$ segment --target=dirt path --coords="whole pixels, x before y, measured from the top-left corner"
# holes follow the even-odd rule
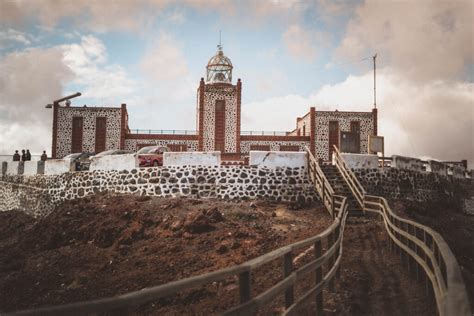
[[[396,254],[390,252],[384,227],[380,221],[361,219],[348,222],[344,235],[344,252],[342,261],[340,278],[336,281],[334,291],[325,291],[325,312],[330,315],[432,315],[436,313],[434,300],[427,297],[423,284],[412,280]]]

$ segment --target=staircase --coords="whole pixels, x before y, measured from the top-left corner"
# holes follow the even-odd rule
[[[350,189],[346,182],[335,165],[322,165],[321,168],[331,186],[334,190],[336,195],[340,195],[348,197],[348,204],[349,216],[363,216],[363,211]]]

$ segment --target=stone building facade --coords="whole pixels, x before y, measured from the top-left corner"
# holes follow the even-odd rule
[[[242,82],[239,78],[236,84],[232,84],[232,63],[219,46],[218,52],[208,61],[206,79],[201,78],[197,91],[196,120],[196,131],[184,133],[131,133],[128,124],[128,115],[125,103],[118,107],[83,107],[55,104],[53,108],[53,126],[52,157],[61,158],[71,153],[80,152],[97,152],[113,149],[137,150],[144,146],[155,145],[167,146],[171,151],[221,151],[223,160],[240,160],[252,150],[279,151],[304,151],[307,146],[319,160],[330,160],[333,145],[340,146],[342,133],[355,133],[357,145],[356,153],[368,153],[368,135],[377,135],[377,109],[367,112],[317,111],[315,107],[310,107],[309,112],[296,120],[296,127],[293,131],[274,135],[259,134],[245,135],[241,134],[241,110]]]

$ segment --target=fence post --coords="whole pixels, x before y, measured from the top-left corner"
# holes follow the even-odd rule
[[[335,208],[334,195],[331,195],[331,205],[332,215],[332,219],[334,220],[336,216]]]
[[[292,253],[291,251],[284,255],[284,276],[285,278],[289,276],[292,273],[293,269],[293,258]],[[293,303],[294,301],[294,287],[292,286],[285,291],[285,306],[286,308],[290,307]]]
[[[329,234],[328,239],[327,246],[327,250],[331,249],[330,248],[334,243],[335,237],[334,239],[335,233],[334,231]],[[328,260],[327,269],[327,271],[330,271],[334,264],[334,256],[330,256]],[[332,278],[329,282],[329,289],[332,291],[334,291],[334,282]]]
[[[323,205],[325,205],[325,182],[323,178],[322,180],[322,193]]]
[[[249,270],[250,271],[245,271],[240,273],[239,276],[239,284],[240,302],[241,304],[246,302],[250,300],[251,290],[251,281],[250,279],[251,275],[251,271]]]
[[[316,315],[318,316],[322,316],[323,314],[323,295],[322,288],[319,293],[316,293]],[[315,256],[316,260],[322,256],[322,244],[321,240],[317,240],[314,245]],[[322,265],[317,268],[316,267],[315,275],[315,279],[316,285],[322,281]]]
[[[421,267],[419,263],[415,260],[415,266],[416,280],[419,282],[421,279]],[[415,249],[415,253],[418,255],[416,256],[420,256],[420,250],[419,252],[420,247],[416,244],[414,245]],[[414,227],[415,236],[419,241],[419,229],[416,227]]]

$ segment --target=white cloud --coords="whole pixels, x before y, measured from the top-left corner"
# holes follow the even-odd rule
[[[354,16],[347,25],[346,33],[339,46],[337,56],[347,59],[360,58],[360,56],[371,56],[375,51],[379,53],[379,62],[383,65],[391,64],[415,81],[443,79],[456,79],[464,70],[465,65],[474,62],[474,48],[473,41],[474,35],[472,24],[474,10],[472,1],[415,1],[417,2],[367,0],[356,9]]]
[[[289,26],[282,36],[283,43],[290,54],[296,58],[301,59],[305,61],[311,62],[316,58],[318,51],[317,46],[325,46],[323,42],[327,41],[327,36],[322,32],[312,31],[305,29],[299,25],[294,24]]]
[[[72,70],[76,77],[73,83],[77,84],[82,91],[84,96],[101,100],[103,102],[110,102],[114,104],[120,103],[121,99],[130,95],[136,91],[136,82],[130,78],[126,70],[121,66],[117,64],[107,64],[107,54],[105,45],[97,38],[91,35],[86,36],[82,36],[80,44],[62,45],[64,63]]]
[[[62,61],[62,51],[58,48],[52,48],[44,49],[36,48],[17,53],[10,53],[0,60],[0,136],[0,154],[11,153],[16,149],[29,148],[35,153],[39,153],[45,149],[50,149],[52,112],[44,107],[53,100],[61,97],[64,84],[74,78],[74,74]]]
[[[0,30],[0,50],[6,48],[15,44],[29,45],[31,44],[33,40],[32,36],[27,33],[23,32],[10,28],[5,30]]]

